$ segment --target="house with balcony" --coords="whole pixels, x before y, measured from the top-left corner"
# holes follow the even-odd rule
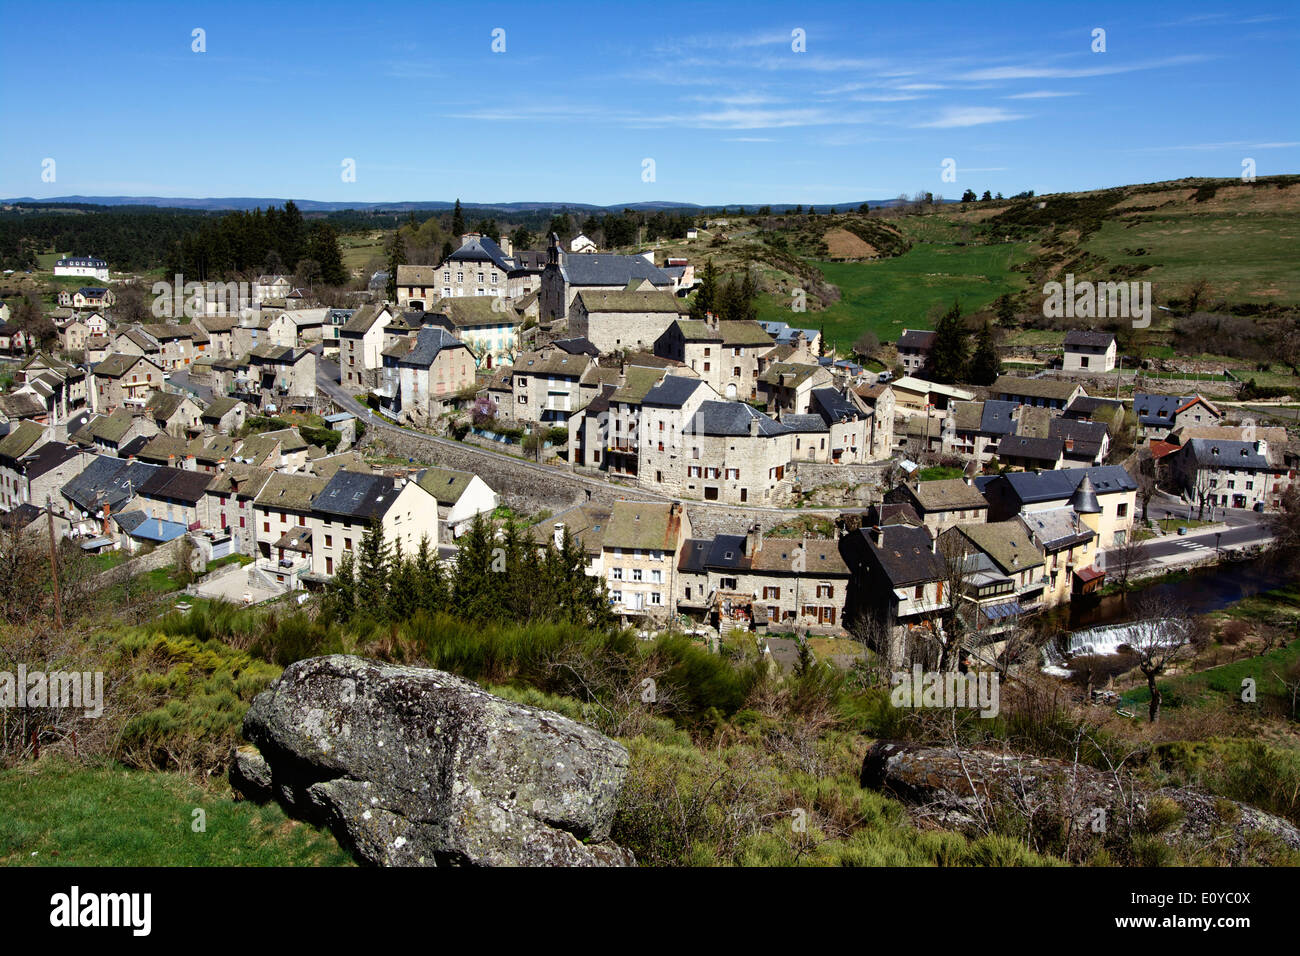
[[[255,567],[267,581],[287,590],[299,590],[305,587],[302,577],[313,569],[313,543],[311,523],[314,499],[326,485],[325,480],[311,475],[278,473],[270,476],[253,500]]]
[[[131,405],[143,408],[150,392],[162,387],[164,372],[162,368],[156,361],[142,355],[113,353],[92,367],[90,388],[92,408],[106,413],[123,405]]]
[[[940,535],[940,552],[945,555],[962,556],[964,562],[955,612],[968,630],[977,634],[981,640],[993,639],[1019,623],[1024,616],[1042,609],[1046,580],[1044,559],[1022,522],[1014,520],[952,527]]]
[[[862,528],[845,536],[841,543],[841,551],[851,574],[848,614],[872,622],[879,632],[876,650],[890,669],[902,667],[916,655],[932,656],[945,638],[942,619],[950,608],[951,596],[946,592],[946,564],[937,551],[937,540],[927,528],[900,523]]]

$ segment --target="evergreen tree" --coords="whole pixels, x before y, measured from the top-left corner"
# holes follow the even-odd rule
[[[973,385],[984,386],[991,385],[1001,373],[1001,360],[996,347],[991,322],[985,321],[977,334],[975,349],[970,362],[969,380]]]
[[[964,376],[968,363],[968,333],[962,320],[960,305],[955,300],[953,305],[939,320],[936,326],[936,338],[932,347],[926,367],[927,376],[937,383],[950,384],[960,381]]]
[[[740,314],[736,316],[737,319],[747,321],[756,321],[758,317],[758,288],[752,270],[746,269],[742,281],[740,289],[740,299],[741,307]]]
[[[345,623],[353,618],[356,612],[356,588],[354,559],[352,552],[344,552],[337,565],[326,604],[332,613]]]
[[[307,255],[318,264],[320,277],[327,285],[340,286],[347,283],[349,276],[343,263],[337,230],[331,225],[323,221],[316,221],[312,226],[308,236]]]
[[[457,197],[454,207],[452,221],[452,233],[457,239],[465,233],[465,223],[461,203]]]
[[[295,203],[291,200],[286,203],[279,222],[279,240],[277,244],[278,251],[289,269],[295,269],[305,250],[306,230],[302,215]]]
[[[390,241],[388,250],[386,296],[390,302],[397,302],[397,277],[398,267],[407,263],[406,246],[399,227],[394,233]]]
[[[412,562],[413,567],[415,598],[417,610],[429,616],[447,609],[448,604],[447,583],[443,570],[438,562],[436,552],[430,546],[427,536],[422,536],[419,546]]]
[[[707,313],[716,312],[719,305],[718,275],[711,259],[706,262],[700,274],[700,283],[696,290],[690,306],[690,317],[694,320],[705,320]]]
[[[467,619],[487,621],[498,619],[501,613],[501,595],[506,569],[505,556],[494,539],[490,524],[477,514],[468,530],[459,542],[452,588],[451,606],[454,612]]]
[[[357,550],[356,565],[356,602],[361,612],[382,619],[387,606],[391,548],[384,538],[382,526],[377,520],[372,520],[362,537]]]

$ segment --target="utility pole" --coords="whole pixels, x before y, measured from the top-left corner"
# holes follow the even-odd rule
[[[50,555],[54,601],[56,631],[61,634],[63,629],[60,587],[57,563],[57,551],[53,520],[52,497],[47,495],[47,522],[50,546]]]

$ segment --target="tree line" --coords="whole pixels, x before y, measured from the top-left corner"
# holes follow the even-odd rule
[[[478,623],[567,623],[607,629],[614,621],[602,579],[586,574],[586,556],[580,544],[566,530],[559,544],[551,540],[540,547],[525,530],[510,521],[498,536],[480,514],[459,541],[456,559],[449,569],[440,565],[435,547],[424,537],[413,554],[404,553],[399,541],[387,541],[379,524],[371,523],[354,553],[346,553],[338,564],[325,601],[332,617],[345,623],[358,620],[401,623],[419,614],[449,613]]]

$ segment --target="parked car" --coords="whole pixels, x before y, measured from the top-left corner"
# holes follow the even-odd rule
[[[877,379],[878,383],[885,383],[890,381],[893,379],[893,375],[892,371],[887,370],[880,372]]]

